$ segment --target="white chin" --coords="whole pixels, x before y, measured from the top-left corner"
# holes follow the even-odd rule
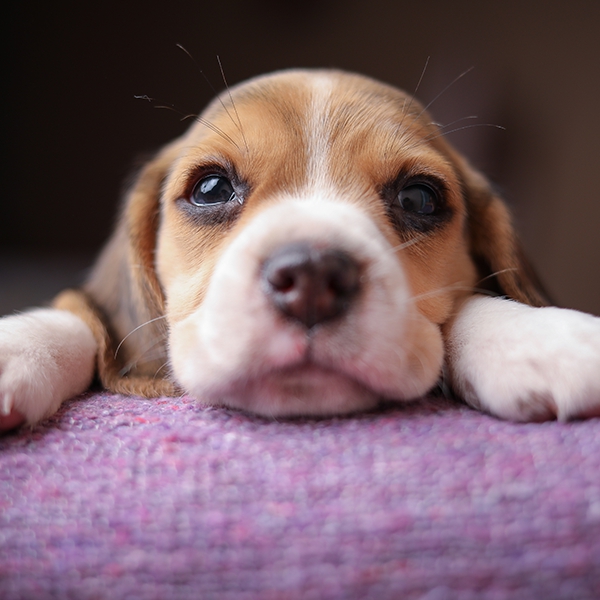
[[[208,390],[191,390],[192,395],[208,405],[221,405],[244,410],[269,417],[315,416],[337,415],[370,409],[378,404],[380,396],[360,383],[337,372],[312,365],[286,368],[252,378],[231,382],[219,389]]]

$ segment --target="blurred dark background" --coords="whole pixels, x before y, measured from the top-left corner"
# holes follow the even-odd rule
[[[427,104],[464,70],[475,67],[440,96],[430,108],[437,121],[448,123],[471,115],[506,128],[476,127],[450,134],[449,138],[500,186],[513,209],[529,255],[557,303],[600,314],[600,193],[598,189],[600,122],[600,6],[598,0],[477,2],[473,1],[331,0],[278,1],[270,0],[226,0],[187,2],[148,1],[141,3],[21,2],[2,9],[3,190],[0,200],[0,313],[48,300],[59,288],[79,282],[112,226],[123,183],[139,155],[155,149],[185,130],[176,112],[153,109],[150,103],[133,97],[143,93],[186,112],[198,112],[213,95],[196,66],[175,44],[185,45],[217,90],[223,87],[216,56],[220,56],[229,84],[266,71],[290,67],[333,67],[356,70],[413,91],[428,57],[432,57],[417,96]]]

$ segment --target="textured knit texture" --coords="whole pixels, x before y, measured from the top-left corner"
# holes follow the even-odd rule
[[[56,416],[40,426],[0,437],[0,598],[5,599],[318,599],[322,598],[425,599],[600,599],[600,419],[570,423],[518,424],[502,422],[444,399],[431,398],[411,406],[389,407],[364,415],[322,420],[270,421],[224,409],[202,409],[190,398],[146,400],[97,393],[66,404]]]

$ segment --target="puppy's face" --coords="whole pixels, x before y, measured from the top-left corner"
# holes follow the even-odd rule
[[[380,399],[405,400],[421,395],[437,383],[443,359],[442,329],[476,281],[475,269],[469,254],[465,223],[466,213],[460,173],[438,130],[415,100],[397,90],[362,77],[332,72],[288,72],[252,80],[213,103],[194,127],[171,149],[175,155],[163,188],[155,262],[158,278],[165,294],[171,368],[177,382],[202,402],[234,406],[267,415],[332,414],[368,408]]]

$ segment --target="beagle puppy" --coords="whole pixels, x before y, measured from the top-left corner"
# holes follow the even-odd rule
[[[25,421],[31,425],[53,413],[64,400],[86,390],[96,375],[108,391],[150,397],[188,393],[205,405],[224,405],[266,416],[335,415],[372,408],[382,400],[405,402],[424,395],[442,380],[470,405],[499,417],[520,421],[573,418],[600,415],[600,319],[583,313],[551,307],[521,251],[506,206],[489,185],[449,144],[422,106],[408,94],[362,76],[334,71],[295,70],[259,77],[231,89],[212,102],[187,133],[161,150],[141,171],[126,200],[118,226],[82,289],[65,291],[48,307],[0,320],[0,426],[6,429]]]

